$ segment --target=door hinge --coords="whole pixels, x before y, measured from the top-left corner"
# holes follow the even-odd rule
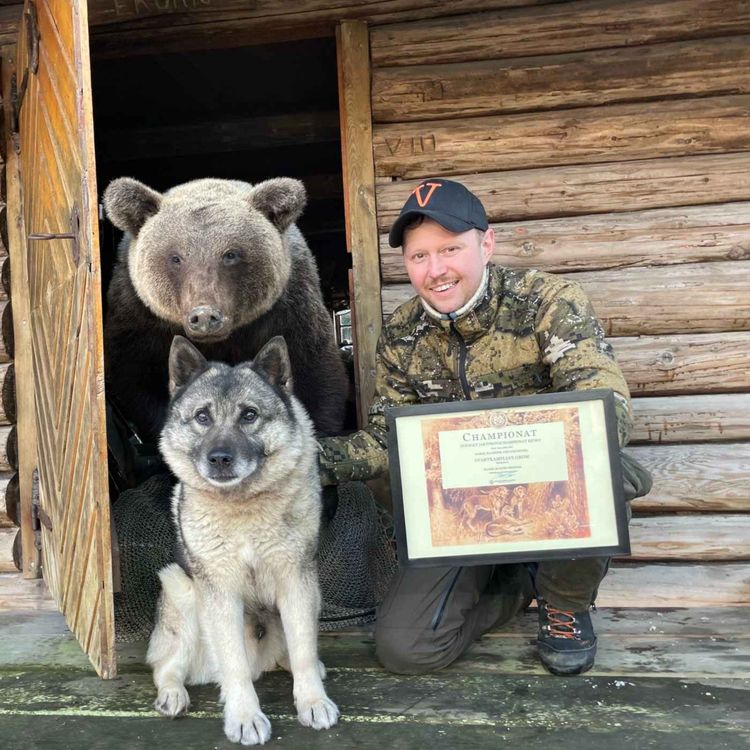
[[[80,255],[80,230],[81,226],[80,217],[80,213],[76,205],[74,206],[70,215],[70,221],[71,231],[64,233],[33,233],[27,234],[27,240],[33,240],[42,241],[66,239],[73,241],[72,254],[74,265],[78,266]]]
[[[31,510],[32,522],[32,529],[35,535],[35,545],[39,551],[42,545],[41,540],[41,527],[44,526],[48,531],[52,531],[53,527],[51,519],[47,513],[41,506],[41,500],[39,488],[39,476],[38,469],[34,468],[32,475],[32,506]]]
[[[16,73],[12,75],[11,96],[11,126],[14,137],[14,147],[17,153],[20,153],[20,141],[18,137],[20,112],[28,86],[29,74],[36,75],[38,71],[39,59],[39,44],[41,36],[39,31],[36,7],[33,0],[29,0],[23,14],[23,20],[26,32],[27,42],[27,55],[28,59],[27,66],[24,71],[20,86],[17,85]]]

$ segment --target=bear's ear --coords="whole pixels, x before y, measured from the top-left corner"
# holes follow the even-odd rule
[[[162,195],[133,178],[123,177],[113,180],[107,187],[103,195],[103,201],[107,216],[115,226],[135,237],[138,233],[147,219],[157,213],[160,207]]]
[[[186,385],[208,369],[208,362],[198,349],[186,338],[178,335],[174,337],[170,350],[169,359],[169,387],[170,397],[177,389]]]
[[[258,353],[252,363],[254,369],[262,371],[272,385],[278,386],[287,392],[291,392],[292,386],[291,365],[286,342],[282,336],[275,336],[266,343]]]
[[[276,227],[280,232],[284,231],[301,216],[306,204],[306,192],[302,181],[290,178],[275,178],[260,183],[253,188],[250,197],[251,205],[265,215]]]

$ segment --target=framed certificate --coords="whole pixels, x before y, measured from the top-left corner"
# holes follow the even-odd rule
[[[626,554],[630,552],[613,395],[612,391],[606,389],[399,407],[386,410],[388,431],[391,486],[399,559],[405,566],[468,565]]]

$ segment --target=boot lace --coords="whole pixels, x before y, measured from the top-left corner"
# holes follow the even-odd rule
[[[546,612],[548,623],[544,625],[542,629],[546,632],[548,636],[558,638],[575,639],[580,635],[581,631],[576,626],[576,620],[574,612],[560,610],[546,605]]]

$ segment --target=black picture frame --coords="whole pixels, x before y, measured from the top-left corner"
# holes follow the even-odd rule
[[[386,409],[391,487],[398,558],[402,566],[472,565],[625,555],[631,553],[613,394],[609,388],[574,392],[550,393],[516,397],[413,405]]]

